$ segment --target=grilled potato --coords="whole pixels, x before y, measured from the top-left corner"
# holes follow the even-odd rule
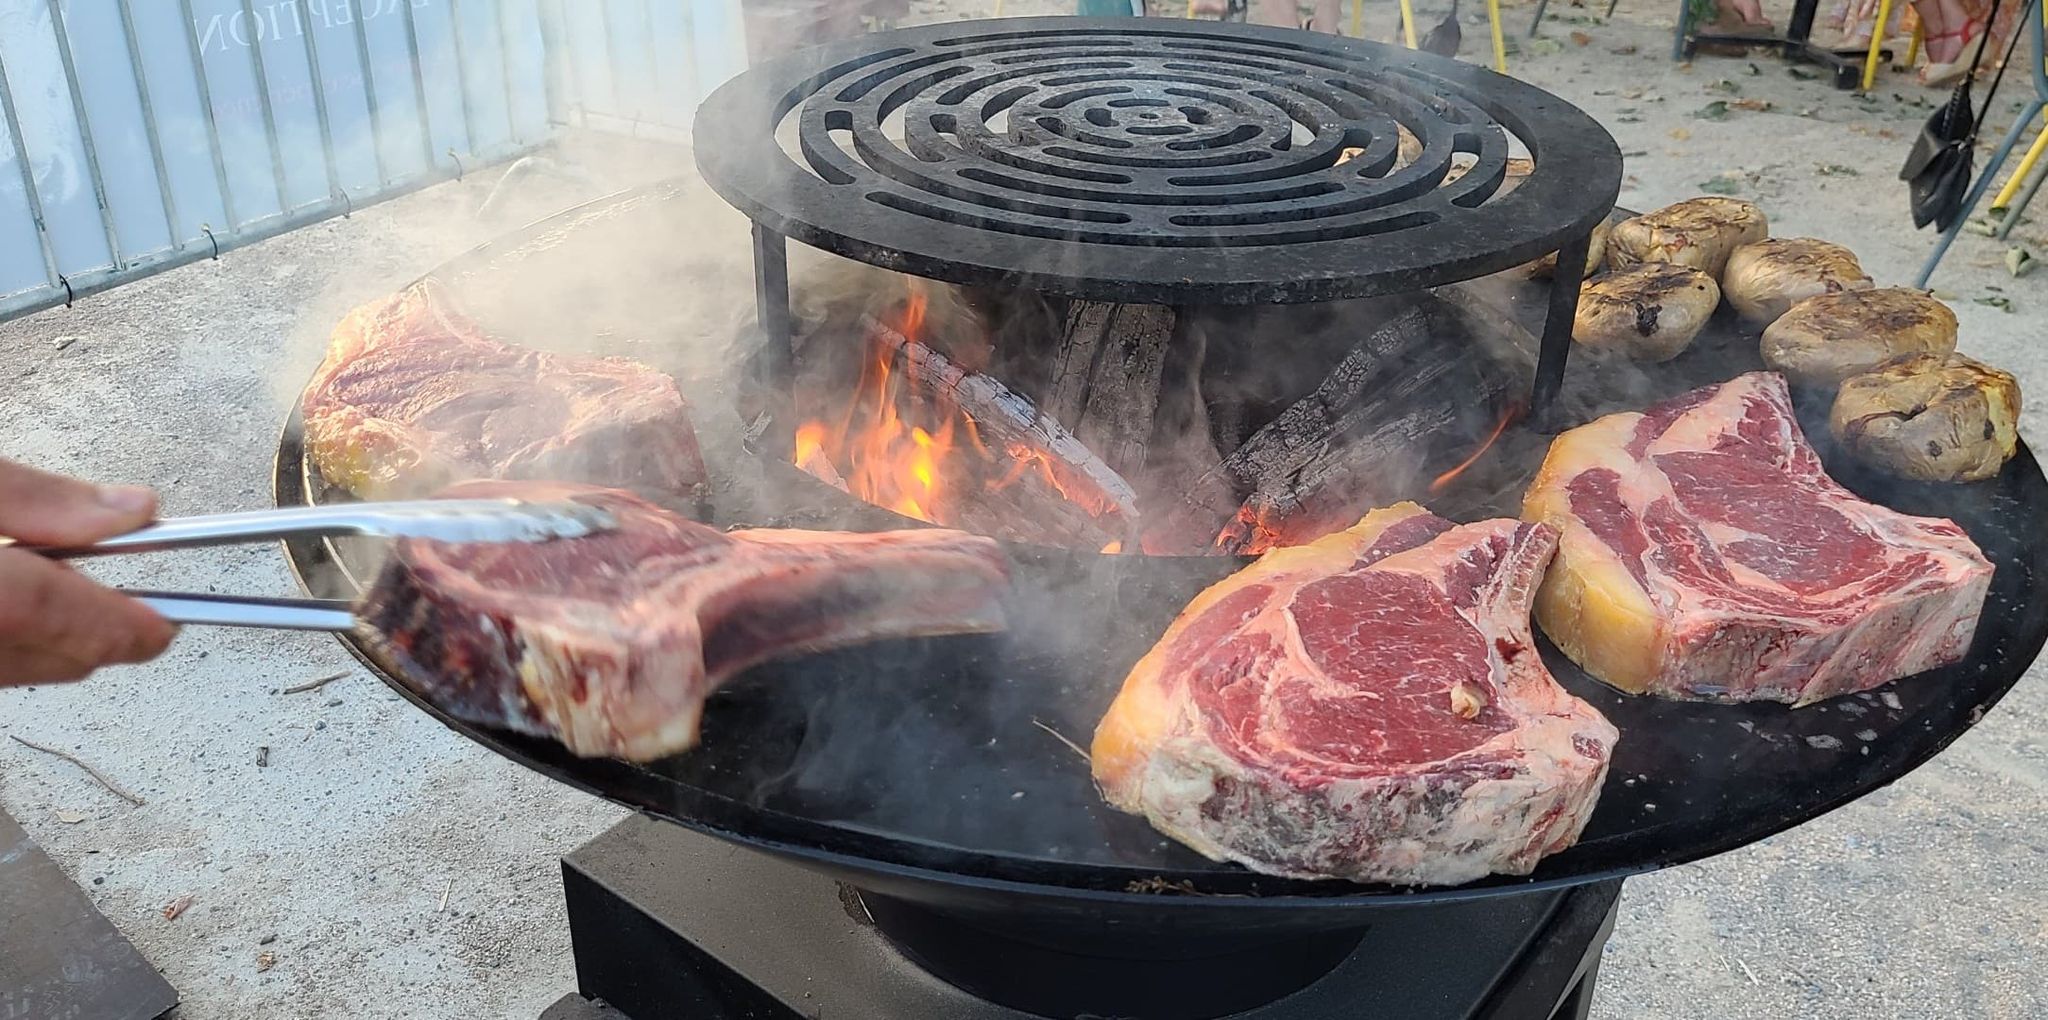
[[[1768,236],[1768,221],[1762,210],[1751,202],[1719,196],[1701,196],[1626,220],[1614,227],[1607,244],[1608,265],[1618,269],[1645,262],[1669,262],[1698,269],[1720,279],[1731,252],[1740,246],[1763,240]]]
[[[1972,482],[1994,477],[2015,451],[2021,398],[2017,381],[2013,375],[1953,352],[1908,354],[1886,362],[1874,370],[1843,381],[1830,414],[1830,432],[1858,459],[1897,476],[1922,481]]]
[[[1920,291],[1903,288],[1883,288],[1822,294],[1799,301],[1763,331],[1760,347],[1764,363],[1797,384],[1816,387],[1836,387],[1846,378],[1868,372],[1891,358],[1910,353],[1948,354],[1956,348],[1957,317],[1944,303]]]
[[[1873,288],[1874,283],[1865,273],[1853,253],[1841,246],[1811,238],[1768,239],[1739,247],[1732,252],[1719,281],[1730,304],[1750,322],[1767,325],[1775,321],[1800,300],[1822,294]]]
[[[1600,271],[1605,262],[1608,240],[1615,225],[1611,217],[1601,221],[1593,230],[1590,237],[1585,269],[1585,275],[1590,276]],[[1556,271],[1557,253],[1553,252],[1527,264],[1523,267],[1530,278],[1550,278]]]
[[[1720,289],[1710,275],[1696,269],[1668,263],[1642,263],[1587,282],[1582,288],[1573,329],[1574,341],[1587,347],[1622,353],[1635,360],[1654,362],[1668,361],[1688,346],[1714,312],[1720,301]]]

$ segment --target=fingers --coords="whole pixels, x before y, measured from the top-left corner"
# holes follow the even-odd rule
[[[162,653],[175,635],[175,628],[152,610],[131,598],[99,585],[60,564],[24,551],[0,549],[0,686],[75,680],[102,666],[146,661]]]
[[[48,545],[81,545],[136,529],[152,521],[156,511],[156,496],[146,488],[127,486],[102,486],[0,460],[0,535],[26,543]]]

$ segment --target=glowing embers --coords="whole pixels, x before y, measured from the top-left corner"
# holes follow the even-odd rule
[[[913,292],[890,324],[869,323],[857,370],[827,413],[803,422],[796,430],[792,461],[808,473],[870,503],[916,519],[993,536],[1080,549],[1114,551],[1135,516],[1135,498],[1127,483],[1063,428],[992,377],[964,370],[922,342],[926,298]]]

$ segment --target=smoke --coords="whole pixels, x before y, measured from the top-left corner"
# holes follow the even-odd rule
[[[1177,869],[1201,866],[1200,858],[1153,833],[1142,820],[1108,809],[1096,791],[1084,750],[1120,679],[1155,638],[1149,623],[1162,623],[1201,588],[1236,569],[1227,558],[1181,562],[1027,553],[1018,558],[1006,606],[1012,629],[1005,633],[877,645],[763,667],[722,693],[706,716],[702,746],[654,766],[690,784],[753,806],[940,846],[1014,854],[1052,861]]]
[[[700,748],[655,767],[740,803],[955,847],[994,849],[1052,860],[1180,868],[1195,860],[1135,820],[1103,807],[1083,762],[1054,732],[1084,747],[1122,676],[1194,593],[1238,567],[1238,559],[1110,556],[1020,548],[1007,634],[881,644],[762,668],[713,700]],[[1143,509],[1164,518],[1192,507],[1176,551],[1208,552],[1219,529],[1254,496],[1338,528],[1377,506],[1412,498],[1457,521],[1512,515],[1555,430],[1723,379],[1756,358],[1735,330],[1716,329],[1668,365],[1646,366],[1575,350],[1558,407],[1498,428],[1531,386],[1547,290],[1519,270],[1425,294],[1306,305],[1177,309],[1143,465],[1129,472]],[[293,401],[342,312],[431,270],[493,336],[533,349],[631,358],[674,376],[686,397],[711,478],[710,520],[720,525],[877,528],[895,519],[797,471],[772,443],[758,442],[753,371],[761,344],[748,222],[694,177],[686,151],[576,133],[543,156],[472,174],[481,179],[409,202],[417,219],[362,213],[383,234],[380,261],[341,280],[308,318],[275,390],[281,409]],[[925,300],[923,342],[967,370],[986,373],[1037,403],[1049,400],[1070,303],[1019,287],[956,287],[790,245],[790,271],[799,360],[855,335],[862,320],[892,321],[911,295]],[[1285,435],[1272,428],[1293,411],[1323,431]],[[1440,487],[1437,480],[1468,458],[1471,466]],[[374,552],[350,557],[373,576]]]

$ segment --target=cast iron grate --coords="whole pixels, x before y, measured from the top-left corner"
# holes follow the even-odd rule
[[[767,229],[858,260],[960,284],[1005,283],[1095,300],[1164,304],[1314,301],[1406,290],[1505,270],[1583,236],[1614,205],[1622,162],[1612,138],[1593,120],[1553,95],[1473,66],[1374,43],[1235,24],[1046,18],[948,24],[888,32],[795,55],[749,70],[714,93],[697,114],[697,162],[713,189]],[[1529,151],[1535,170],[1502,196],[1514,137]]]

